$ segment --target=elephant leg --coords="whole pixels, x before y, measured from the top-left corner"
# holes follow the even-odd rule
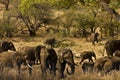
[[[42,80],[46,80],[47,77],[46,76],[47,72],[46,74],[46,69],[45,65],[41,65],[41,69],[40,67],[42,75]]]
[[[18,72],[20,75],[21,64],[17,64],[18,68]]]
[[[28,67],[29,73],[31,76],[32,72],[32,67],[33,63],[31,61],[29,62],[28,63]]]
[[[54,75],[55,77],[56,73],[56,66],[53,62],[51,65],[51,71],[52,75]]]
[[[89,62],[93,62],[92,58],[89,58]]]
[[[30,76],[32,73],[32,68],[28,68]],[[28,64],[31,66],[33,65]]]
[[[84,61],[83,57],[80,62],[80,64]]]
[[[61,78],[64,78],[64,72],[66,64],[67,63],[62,63],[61,68],[60,74]]]

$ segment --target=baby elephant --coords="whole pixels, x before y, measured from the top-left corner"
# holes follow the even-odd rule
[[[80,64],[86,59],[90,60],[88,61],[91,62],[89,61],[93,62],[92,56],[93,57],[96,59],[96,56],[94,52],[92,51],[83,51],[80,56],[81,56],[81,59]]]
[[[81,66],[84,73],[88,72],[92,72],[93,71],[94,63],[95,62],[85,62],[87,61],[83,62],[82,66]]]

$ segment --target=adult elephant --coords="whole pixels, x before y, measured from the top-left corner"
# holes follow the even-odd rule
[[[29,69],[29,74],[32,74],[32,65],[37,64],[38,64],[38,60],[40,63],[40,54],[41,48],[46,47],[42,45],[38,45],[36,46],[32,46],[34,47],[28,46],[23,47],[21,51],[24,55],[24,63],[28,65]]]
[[[8,41],[3,41],[2,43],[1,41],[0,49],[0,53],[4,51],[6,51],[11,50],[16,51],[15,47],[13,43]]]
[[[6,52],[2,52],[0,55],[0,66],[1,70],[5,70],[3,68],[7,67],[11,67],[12,68],[16,66],[17,64],[19,74],[20,72],[21,65],[23,61],[23,55],[22,57],[21,52],[15,51],[10,52],[4,51]]]
[[[52,48],[46,48],[46,47],[42,45],[40,45],[33,47],[29,47],[27,46],[25,50],[25,55],[26,53],[25,58],[26,63],[28,66],[29,70],[29,74],[32,74],[32,65],[37,64],[34,62],[38,61],[41,62],[39,63],[42,74],[45,79],[46,75],[45,77],[46,73],[46,70],[50,70],[50,72],[54,75],[56,75],[56,70],[57,58],[56,51]]]
[[[56,68],[57,60],[57,56],[56,51],[52,48],[50,48],[42,47],[40,53],[40,66],[41,64],[40,68],[44,79],[46,79],[46,71],[49,70],[50,70],[50,73],[55,76],[56,74]]]
[[[57,63],[57,69],[60,74],[60,77],[63,78],[64,78],[64,73],[66,65],[67,64],[70,66],[71,70],[70,72],[67,67],[67,72],[70,76],[70,74],[74,74],[75,70],[75,63],[74,62],[72,50],[70,49],[62,48],[64,49],[59,49],[57,54],[58,58]]]
[[[120,40],[110,40],[105,43],[105,47],[104,47],[106,51],[107,55],[108,56],[109,56],[113,57],[113,53],[117,50],[120,50]]]
[[[88,61],[91,62],[89,61],[93,62],[92,56],[93,57],[96,59],[96,55],[94,51],[83,51],[80,55],[81,59],[80,64],[86,59],[90,60]]]
[[[96,42],[98,43],[98,39],[99,33],[95,32],[97,33],[91,33],[91,40],[93,45],[95,45],[95,41]]]

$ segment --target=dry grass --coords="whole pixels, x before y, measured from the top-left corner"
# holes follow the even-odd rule
[[[5,68],[2,72],[1,70],[0,76],[0,80],[42,80],[41,72],[38,65],[34,65],[36,66],[33,66],[33,73],[30,77],[28,74],[28,71],[26,66],[22,66],[21,72],[20,76],[18,73],[16,69],[17,68]],[[65,71],[65,78],[61,80],[119,80],[120,76],[120,72],[118,71],[114,71],[109,74],[105,75],[101,75],[101,74],[95,72],[91,73],[88,73],[84,74],[81,69],[81,68],[80,64],[79,66],[76,66],[76,70],[74,75],[68,75]],[[96,53],[97,57],[97,58],[102,57],[104,44],[107,41],[105,40],[101,41],[95,46],[92,45],[91,42],[87,42],[85,39],[71,38],[66,38],[72,41],[73,43],[74,41],[74,45],[70,46],[68,46],[66,47],[72,49],[74,54],[81,54],[79,53],[85,50],[92,50]],[[29,38],[25,39],[19,38],[12,38],[11,40],[14,42],[15,46],[17,49],[18,50],[20,50],[21,47],[26,46],[34,46],[40,44],[44,45],[43,44],[43,40],[44,42],[45,38]],[[51,76],[48,71],[47,77],[46,75],[47,79],[48,80],[59,80],[58,76],[55,77],[56,76]],[[79,62],[80,59],[78,58],[74,58],[76,63]],[[57,49],[59,48],[54,48]],[[58,75],[58,73],[56,74]]]

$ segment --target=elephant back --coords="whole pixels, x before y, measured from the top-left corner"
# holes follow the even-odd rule
[[[100,58],[96,59],[95,63],[94,64],[94,69],[97,71],[101,71],[102,70],[104,65],[107,60],[109,60],[109,58],[105,56],[105,57]]]
[[[14,65],[14,63],[18,63],[21,62],[22,64],[22,57],[20,53],[16,51],[10,52],[4,51],[6,52],[2,52],[0,55],[0,61],[1,67],[13,67]]]
[[[111,56],[109,55],[113,56],[113,54],[116,50],[120,50],[120,45],[119,47],[120,43],[120,40],[110,40],[105,43],[105,48],[108,56]]]

